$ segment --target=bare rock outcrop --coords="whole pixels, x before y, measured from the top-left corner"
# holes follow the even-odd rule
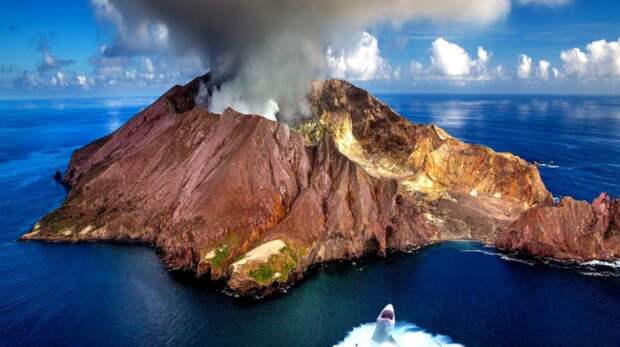
[[[590,204],[584,201],[577,201],[570,197],[563,198],[557,205],[535,207],[525,212],[513,223],[499,234],[496,242],[498,248],[535,256],[572,261],[605,260],[612,260],[620,258],[620,199],[611,199],[606,193],[602,194]]]

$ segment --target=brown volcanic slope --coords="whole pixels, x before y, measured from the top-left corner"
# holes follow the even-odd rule
[[[366,92],[343,81],[334,80],[315,84],[309,97],[314,118],[294,129],[258,116],[240,114],[230,109],[218,115],[195,103],[199,84],[210,80],[207,74],[182,87],[176,86],[114,133],[75,152],[64,178],[71,190],[63,206],[41,219],[23,239],[67,242],[94,241],[144,242],[154,244],[166,265],[172,269],[193,271],[198,276],[227,280],[228,288],[241,295],[266,295],[285,287],[300,277],[310,265],[326,261],[360,257],[367,254],[385,255],[388,251],[411,250],[433,242],[452,239],[475,239],[492,244],[501,231],[503,246],[537,254],[534,247],[508,243],[511,238],[536,243],[537,239],[521,237],[527,223],[513,222],[528,208],[553,208],[551,196],[542,183],[536,167],[511,154],[495,152],[483,146],[462,143],[434,125],[413,125]],[[611,227],[607,233],[618,234]]]

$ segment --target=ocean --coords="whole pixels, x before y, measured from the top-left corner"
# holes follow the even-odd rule
[[[184,275],[168,273],[150,247],[95,243],[67,245],[15,242],[38,219],[62,203],[67,191],[53,179],[55,170],[64,170],[74,150],[115,130],[153,98],[121,99],[25,100],[0,102],[0,345],[116,346],[153,345],[250,346],[354,346],[354,339],[364,335],[383,307],[390,302],[395,308],[400,345],[531,346],[611,346],[620,344],[620,263],[569,267],[510,258],[473,242],[452,242],[432,246],[412,254],[392,254],[387,259],[373,258],[316,267],[305,280],[285,295],[258,301],[232,299],[222,294],[219,286]],[[415,123],[435,123],[463,141],[487,145],[498,151],[512,152],[539,165],[544,182],[556,198],[569,195],[590,201],[603,190],[620,197],[620,97],[583,96],[482,96],[385,94],[378,97]]]

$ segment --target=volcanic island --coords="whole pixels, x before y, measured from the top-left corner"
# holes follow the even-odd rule
[[[224,282],[228,291],[236,296],[262,297],[286,290],[315,265],[333,261],[350,260],[370,255],[386,256],[392,252],[409,252],[434,243],[450,240],[474,240],[517,255],[569,261],[614,260],[620,257],[620,201],[603,193],[591,203],[566,197],[556,202],[542,181],[537,166],[509,153],[498,153],[485,146],[461,142],[436,125],[413,124],[367,92],[341,79],[313,82],[308,98],[312,116],[292,124],[273,121],[258,115],[246,115],[229,108],[220,114],[209,112],[208,103],[198,102],[202,87],[211,85],[211,74],[205,74],[182,86],[175,86],[116,131],[74,152],[61,182],[71,188],[63,205],[37,222],[20,240],[59,242],[96,242],[146,243],[153,246],[168,269],[191,272],[197,277]]]

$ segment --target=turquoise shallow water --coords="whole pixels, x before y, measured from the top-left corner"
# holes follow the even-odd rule
[[[73,150],[117,128],[151,99],[91,100],[19,101],[0,101],[0,288],[0,345],[153,345],[260,346],[328,346],[338,343],[358,325],[373,321],[387,302],[395,305],[397,320],[415,324],[430,334],[442,334],[466,346],[610,346],[620,342],[620,278],[612,267],[569,269],[504,259],[489,249],[473,243],[449,243],[433,246],[413,254],[397,254],[385,259],[364,259],[353,264],[333,264],[315,269],[305,281],[284,296],[257,302],[237,301],[221,295],[219,288],[181,275],[167,273],[149,247],[99,244],[57,245],[15,242],[38,218],[61,203],[66,191],[51,178],[55,169],[64,169]],[[590,200],[603,189],[620,196],[620,98],[579,97],[538,97],[381,95],[382,99],[415,122],[434,122],[465,141],[482,143],[503,151],[510,151],[540,164],[544,180],[555,196],[571,195]]]

